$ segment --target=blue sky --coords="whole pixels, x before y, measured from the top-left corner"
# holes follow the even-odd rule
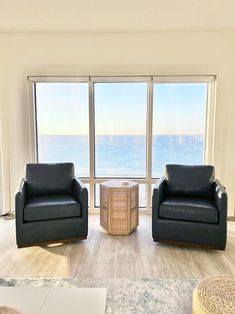
[[[106,134],[111,135],[124,134],[145,134],[146,128],[147,100],[147,83],[95,83],[95,124],[96,134]],[[155,84],[154,89],[153,130],[153,134],[203,134],[205,125],[206,84],[202,83],[167,84]],[[36,88],[38,127],[39,134],[88,134],[89,129],[88,124],[88,83],[38,83]]]
[[[88,134],[88,83],[82,83],[78,84],[74,83],[37,83],[36,87],[38,130],[39,134],[63,134],[67,135],[72,134]]]
[[[205,118],[207,90],[207,83],[195,83],[167,84],[155,84],[154,89],[153,122],[153,133],[164,134],[203,134],[205,129]]]

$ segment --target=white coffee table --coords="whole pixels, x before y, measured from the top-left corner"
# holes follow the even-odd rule
[[[107,290],[106,288],[38,288],[4,287],[0,287],[0,306],[7,306],[15,309],[22,314],[63,314],[67,313],[72,314],[104,314],[105,310]]]

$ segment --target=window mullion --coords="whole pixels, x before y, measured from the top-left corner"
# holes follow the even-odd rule
[[[147,137],[146,162],[146,166],[147,190],[147,199],[146,208],[151,211],[151,197],[152,191],[151,187],[152,181],[152,129],[153,121],[152,117],[153,109],[153,80],[151,79],[148,83],[147,111],[146,132]]]
[[[89,81],[89,162],[90,182],[90,207],[92,211],[95,207],[95,189],[94,185],[95,169],[95,151],[94,153],[95,147],[95,132],[94,103],[94,83],[91,81]]]

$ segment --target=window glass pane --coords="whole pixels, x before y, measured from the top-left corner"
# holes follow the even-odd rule
[[[146,185],[144,184],[139,184],[139,207],[141,208],[145,208],[146,206]]]
[[[38,162],[73,162],[75,166],[76,175],[83,177],[89,177],[89,137],[88,139],[89,129],[88,102],[88,83],[36,83],[36,105],[37,123],[38,145]]]
[[[164,171],[165,164],[169,163],[188,164],[203,164],[205,133],[206,103],[207,93],[207,83],[156,83],[154,86],[153,111],[153,135],[152,158],[152,173],[153,177],[161,177]]]
[[[147,99],[147,83],[95,83],[95,92],[94,96],[95,102],[95,165],[96,177],[145,177],[146,173],[146,121]]]
[[[88,191],[88,206],[90,206],[90,184],[88,183],[84,183],[84,184],[86,187]]]
[[[95,207],[100,207],[100,184],[95,184]]]

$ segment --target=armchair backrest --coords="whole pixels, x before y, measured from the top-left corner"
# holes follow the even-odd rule
[[[26,165],[26,189],[28,197],[36,196],[49,195],[68,194],[72,194],[73,190],[74,168],[73,163],[57,163],[53,164],[39,163],[32,163]]]
[[[214,174],[214,167],[209,165],[198,165],[194,166],[182,165],[168,164],[170,165],[166,165],[165,171],[166,187],[166,194],[170,196],[187,196],[198,197],[213,198],[213,182],[215,177]]]

